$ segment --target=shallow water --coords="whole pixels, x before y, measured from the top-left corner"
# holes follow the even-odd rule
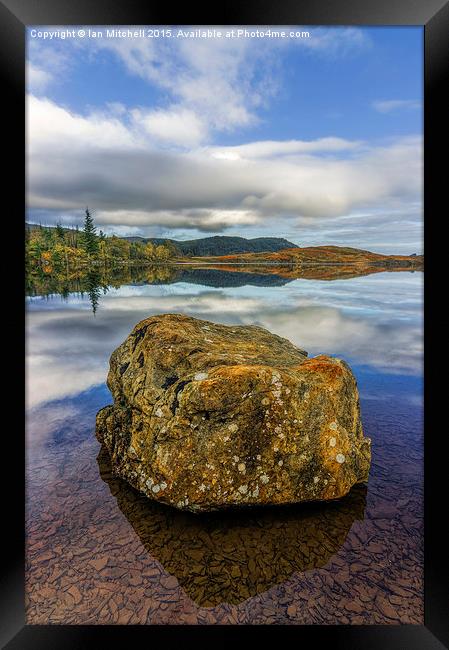
[[[157,284],[115,278],[113,286],[83,294],[67,292],[27,298],[27,540],[26,559],[27,623],[118,624],[216,623],[367,624],[423,623],[422,277],[422,273],[385,273],[334,281],[297,280],[197,269],[194,274],[156,278]],[[211,515],[191,515],[152,503],[110,473],[108,459],[94,436],[95,412],[112,401],[105,384],[110,354],[140,320],[152,314],[177,312],[225,324],[258,324],[308,350],[309,356],[324,353],[342,357],[350,363],[359,385],[364,433],[372,439],[372,464],[368,486],[356,486],[346,498],[330,504],[312,504]]]

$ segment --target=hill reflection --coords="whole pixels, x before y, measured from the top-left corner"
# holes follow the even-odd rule
[[[274,265],[270,264],[248,265],[225,265],[193,266],[179,264],[140,267],[136,266],[124,266],[113,268],[94,267],[70,274],[50,274],[39,272],[28,273],[26,279],[26,292],[28,296],[44,296],[59,295],[66,300],[70,295],[77,294],[81,296],[87,295],[91,303],[93,314],[97,311],[101,296],[106,294],[112,288],[117,289],[122,286],[169,285],[180,283],[216,288],[235,288],[247,286],[264,287],[282,287],[295,280],[346,280],[385,271],[414,272],[410,269],[355,265],[316,265],[303,268],[297,265]]]

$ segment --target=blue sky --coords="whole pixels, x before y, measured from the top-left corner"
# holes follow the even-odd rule
[[[60,38],[66,27],[28,28],[27,119],[28,165],[28,220],[45,223],[81,223],[86,203],[92,209],[98,225],[107,232],[186,239],[214,234],[238,234],[248,237],[280,235],[300,244],[343,244],[387,252],[420,252],[422,248],[422,154],[423,32],[421,27],[351,28],[300,27],[310,32],[308,38],[107,38],[106,28],[90,28],[103,33],[103,38]],[[53,32],[52,40],[36,37],[36,32]]]

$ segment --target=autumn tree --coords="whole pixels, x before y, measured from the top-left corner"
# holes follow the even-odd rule
[[[162,245],[157,245],[155,249],[155,256],[158,261],[163,262],[168,260],[170,255],[169,249],[166,246]]]
[[[155,254],[155,248],[154,244],[150,241],[146,244],[145,249],[145,257],[149,259],[150,260],[154,260]]]
[[[43,249],[40,237],[31,237],[27,245],[27,262],[31,268],[42,268],[42,255]]]

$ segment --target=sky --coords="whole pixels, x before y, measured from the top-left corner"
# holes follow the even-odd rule
[[[143,27],[76,27],[72,26],[27,28],[27,221],[45,224],[81,225],[86,205],[92,211],[96,225],[108,234],[164,237],[182,240],[214,235],[279,236],[301,246],[327,244],[353,246],[379,252],[408,254],[422,251],[423,28],[419,27],[270,27],[285,37],[240,35],[229,35],[232,26],[210,28],[222,33],[209,38],[188,27],[159,28],[159,36]],[[249,32],[271,28],[247,27]],[[121,35],[107,33],[121,28]]]

